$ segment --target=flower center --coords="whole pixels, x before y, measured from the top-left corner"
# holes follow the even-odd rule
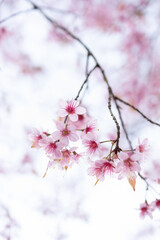
[[[75,112],[75,108],[72,106],[67,106],[66,111],[70,114],[76,113]]]
[[[94,141],[90,141],[90,148],[94,149],[94,150],[98,148],[98,144]]]
[[[139,145],[139,152],[142,153],[144,152],[144,149],[143,145]]]
[[[66,150],[62,152],[63,154],[64,159],[65,158],[69,158],[70,156],[70,152],[67,150]]]
[[[54,143],[50,143],[49,146],[50,148],[55,149],[57,148],[56,144]]]
[[[62,136],[66,136],[69,135],[70,132],[67,128],[62,131]]]

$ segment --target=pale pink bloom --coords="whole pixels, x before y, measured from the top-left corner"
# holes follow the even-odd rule
[[[95,133],[97,130],[97,124],[95,120],[89,120],[86,124],[85,128],[84,128],[82,133],[81,138],[83,138],[89,133],[95,134]]]
[[[29,135],[29,138],[32,142],[32,147],[36,148],[40,148],[41,147],[43,142],[47,135],[50,135],[46,132],[44,132],[40,133],[40,131],[36,129],[32,130],[34,131]]]
[[[67,145],[69,144],[69,140],[74,142],[78,140],[79,138],[76,132],[75,126],[70,124],[67,125],[67,127],[64,123],[60,122],[57,122],[57,126],[58,130],[59,131],[53,132],[52,137],[56,140],[60,140],[63,144]]]
[[[139,163],[133,160],[132,158],[132,154],[130,153],[126,154],[128,153],[121,152],[118,155],[118,159],[119,157],[120,161],[117,165],[116,170],[117,174],[118,172],[119,174],[118,178],[121,179],[124,177],[135,179],[136,177],[135,171],[139,172],[141,169]]]
[[[53,138],[49,137],[48,137],[45,143],[43,143],[44,150],[45,150],[47,154],[51,154],[55,156],[56,157],[60,157],[61,154],[60,151],[63,147],[64,145],[60,142],[54,140]]]
[[[67,171],[67,168],[73,164],[73,160],[74,162],[75,160],[73,152],[74,152],[76,148],[74,147],[70,149],[68,149],[66,148],[61,151],[61,158],[59,164],[60,162],[61,167],[65,168]]]
[[[150,146],[148,144],[148,140],[147,138],[145,139],[141,142],[140,141],[138,138],[138,145],[136,147],[135,156],[136,154],[137,158],[139,158],[139,161],[146,159],[149,155],[150,150]]]
[[[78,115],[84,114],[86,111],[86,109],[80,106],[79,107],[80,102],[75,100],[67,101],[62,101],[61,99],[61,105],[62,109],[59,110],[58,114],[60,117],[64,117],[69,116],[70,120],[74,122],[76,122],[78,119]]]
[[[98,160],[94,162],[90,162],[92,163],[92,165],[88,170],[88,174],[91,175],[95,175],[97,179],[98,180],[99,180],[103,181],[104,179],[105,174],[108,173],[110,174],[114,172],[115,170],[115,166],[113,162],[105,159],[101,159],[103,160]]]
[[[87,153],[93,155],[91,154],[96,154],[101,155],[103,151],[103,147],[99,142],[97,136],[96,136],[92,134],[88,134],[87,137],[88,138],[83,139],[82,142],[87,149]]]
[[[152,215],[153,208],[146,202],[145,203],[140,205],[140,217],[144,218],[144,217],[148,215],[150,218],[153,218]]]

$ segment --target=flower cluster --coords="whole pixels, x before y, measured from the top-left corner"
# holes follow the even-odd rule
[[[97,131],[97,124],[95,120],[90,117],[87,113],[86,108],[80,106],[80,102],[76,100],[66,101],[61,100],[60,104],[60,108],[58,112],[58,121],[56,121],[56,129],[53,133],[41,132],[35,130],[31,135],[32,147],[39,148],[43,148],[43,149],[49,158],[49,162],[47,168],[55,167],[57,166],[62,169],[66,170],[75,163],[78,163],[80,158],[85,157],[89,161],[90,165],[88,169],[88,174],[96,177],[96,184],[99,180],[103,181],[106,175],[111,175],[117,176],[118,179],[127,178],[131,186],[135,191],[136,177],[136,173],[141,171],[140,163],[147,157],[149,150],[147,138],[142,142],[139,141],[134,151],[128,150],[129,151],[120,149],[117,145],[117,140],[111,140],[99,141],[99,131]],[[111,143],[111,149],[104,147],[104,143]],[[79,153],[79,149],[78,146],[82,146],[84,150],[83,153]],[[89,159],[92,158],[92,161]]]

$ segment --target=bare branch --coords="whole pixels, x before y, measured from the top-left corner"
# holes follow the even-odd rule
[[[77,97],[76,95],[75,100],[77,100],[78,99],[80,94],[83,89],[84,85],[87,83],[89,78],[91,74],[97,67],[97,64],[95,67],[88,72],[85,80],[80,88],[80,90],[78,92]]]
[[[26,13],[30,12],[31,11],[35,10],[35,9],[33,6],[32,8],[24,10],[19,11],[13,14],[12,14],[9,16],[1,20],[0,19],[0,24],[1,24],[13,18],[23,14]]]
[[[136,111],[144,118],[151,123],[155,125],[160,126],[160,124],[156,122],[155,122],[150,119],[145,115],[137,108],[135,107],[131,104],[127,102],[116,96],[115,97],[116,99],[126,105],[130,107]]]

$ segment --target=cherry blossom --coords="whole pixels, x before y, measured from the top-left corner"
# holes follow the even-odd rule
[[[130,179],[130,178],[135,179],[136,177],[135,171],[140,172],[141,168],[138,162],[137,162],[132,158],[132,154],[121,152],[118,155],[118,159],[119,157],[120,161],[117,165],[116,172],[119,173],[118,179],[121,179],[126,176],[126,177]]]
[[[57,141],[55,141],[52,137],[48,137],[45,142],[45,143],[42,144],[44,149],[47,154],[51,154],[55,156],[56,157],[60,157],[60,151],[63,147],[64,146],[61,142]]]
[[[69,123],[66,127],[66,124],[59,122],[57,122],[57,125],[58,131],[56,131],[52,133],[52,137],[56,140],[60,140],[61,142],[67,146],[69,144],[69,140],[74,142],[78,140],[79,138],[76,132],[75,126],[70,124]]]
[[[150,146],[148,144],[148,140],[147,138],[145,139],[141,142],[140,141],[138,138],[138,145],[136,147],[136,153],[135,151],[137,158],[139,154],[139,160],[143,159],[142,160],[146,159],[149,155],[150,151]]]
[[[153,208],[146,202],[140,205],[140,217],[144,218],[144,217],[148,215],[150,218],[153,218],[152,214]]]
[[[46,137],[48,134],[49,133],[45,132],[40,133],[40,131],[36,129],[32,130],[34,131],[29,135],[29,138],[32,142],[32,147],[35,148],[39,148],[41,147],[43,143],[46,138]]]
[[[101,155],[103,150],[102,150],[103,148],[99,141],[98,142],[98,137],[92,134],[88,134],[87,137],[82,140],[82,142],[87,150],[86,149],[87,154],[92,154],[90,155],[96,154]]]
[[[88,169],[88,174],[93,176],[94,175],[96,176],[97,180],[99,180],[103,181],[106,173],[110,174],[114,172],[115,170],[115,166],[113,162],[107,159],[100,159],[102,160],[98,160],[94,162],[91,162],[92,166]]]
[[[61,100],[60,104],[62,108],[62,109],[59,110],[58,114],[60,117],[64,117],[69,116],[70,120],[74,122],[76,122],[78,119],[78,115],[84,114],[86,111],[84,107],[79,106],[80,102],[75,100],[67,101],[65,101]]]

